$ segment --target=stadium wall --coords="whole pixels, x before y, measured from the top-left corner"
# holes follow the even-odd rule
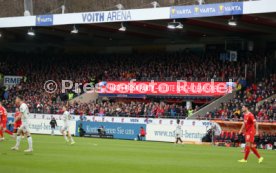
[[[147,141],[152,141],[173,142],[175,138],[174,130],[176,129],[177,121],[176,119],[158,119],[150,118],[116,117],[83,116],[73,116],[71,123],[70,132],[75,135],[79,137],[78,128],[81,123],[83,129],[88,133],[97,133],[97,129],[101,126],[105,127],[107,134],[112,134],[115,139],[125,139],[134,140],[137,136],[141,127],[145,128],[147,133],[146,138]],[[209,121],[201,120],[180,120],[180,124],[182,128],[184,141],[195,142],[201,142],[202,137],[206,134],[209,129],[215,125],[220,132],[220,127],[215,123]],[[31,133],[38,134],[51,134],[50,120],[53,116],[57,121],[58,126],[55,130],[55,135],[60,135],[60,130],[63,125],[62,115],[41,114],[30,114],[30,121],[29,126]],[[9,130],[13,130],[11,125],[14,119],[14,113],[8,113],[8,122],[7,126]]]

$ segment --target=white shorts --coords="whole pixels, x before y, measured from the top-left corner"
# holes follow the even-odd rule
[[[177,135],[174,137],[179,138],[181,137],[181,134],[175,134]]]
[[[26,132],[30,133],[30,131],[28,125],[23,124],[17,129],[23,131],[24,133],[28,133]]]
[[[69,133],[69,126],[63,126],[61,129],[61,131],[68,131]]]

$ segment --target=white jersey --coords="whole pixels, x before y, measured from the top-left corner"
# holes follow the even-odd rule
[[[29,113],[29,109],[27,105],[28,104],[23,103],[20,105],[20,109],[19,107],[21,115],[22,125],[28,125]]]
[[[181,125],[177,125],[175,132],[176,136],[177,137],[178,137],[182,136],[182,132],[183,134],[181,127]]]
[[[63,117],[62,118],[64,122],[64,126],[67,127],[69,126],[69,123],[71,119],[71,116],[69,112],[67,111],[66,110],[63,114]]]

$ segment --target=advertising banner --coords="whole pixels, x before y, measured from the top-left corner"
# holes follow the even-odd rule
[[[87,121],[83,122],[81,121],[77,121],[77,126],[78,128],[81,123],[82,125],[82,127],[86,133],[98,133],[98,128],[102,126],[103,126],[106,132],[106,134],[113,135],[114,138],[117,139],[128,139],[133,140],[136,138],[140,131],[141,126],[142,127],[145,129],[146,129],[146,125],[144,124],[137,124],[121,123],[117,123],[99,122],[91,122]],[[77,137],[79,135],[78,131],[77,129],[76,133]]]
[[[150,141],[156,141],[171,142],[175,142],[175,138],[176,134],[175,135],[176,126],[178,125],[164,125],[152,124],[148,124],[146,130],[147,134],[146,138]],[[183,139],[181,140],[192,142],[201,142],[203,137],[207,134],[207,132],[211,127],[204,126],[200,126],[194,125],[196,126],[182,125],[184,126],[181,126],[182,134],[181,138]]]
[[[177,119],[159,118],[145,118],[129,117],[125,117],[105,116],[87,116],[83,115],[83,116],[76,115],[72,115],[72,120],[76,121],[80,120],[84,121],[99,122],[120,123],[139,124],[151,124],[170,125],[176,125],[177,123]],[[180,121],[180,125],[200,126],[211,126],[213,122],[202,120],[187,120],[181,119]],[[28,115],[30,119],[41,119],[50,121],[53,116],[56,120],[62,120],[62,115],[58,114],[34,114],[32,113]],[[14,117],[14,113],[8,113],[9,118],[10,117]]]
[[[53,117],[57,120],[62,120],[62,115],[60,114],[31,114],[33,113],[29,114],[29,118],[34,119],[42,119],[49,120]],[[73,114],[72,119],[74,120],[76,118],[78,119],[79,116],[74,116]]]
[[[55,15],[54,18],[54,25],[58,25],[71,24],[72,22],[77,24],[96,23],[118,22],[131,21],[151,20],[162,19],[169,19],[170,15],[170,7],[164,7],[160,8],[156,8],[140,9],[125,10],[103,11],[87,12],[79,13],[75,13],[59,15]]]
[[[52,26],[53,24],[53,16],[52,14],[50,15],[40,15],[36,16],[36,26]]]
[[[170,125],[175,125],[177,124],[177,120],[176,118],[174,119],[156,118],[145,118],[127,117],[109,117],[91,116],[87,116],[82,118],[86,121],[99,122],[106,122],[123,123],[142,124],[151,124]],[[197,126],[212,126],[212,122],[203,120],[186,120],[182,119],[181,121],[180,119],[180,125]],[[76,120],[79,118],[75,117],[75,121]]]
[[[33,119],[29,119],[29,126],[31,133],[38,134],[51,134],[51,128],[49,123],[51,122],[49,120]],[[58,125],[55,130],[55,134],[57,135],[61,135],[60,132],[61,129],[64,124],[65,123],[61,120],[57,120],[57,125]],[[76,131],[76,122],[74,121],[70,121],[70,127],[69,129],[70,133],[74,135]]]
[[[44,119],[29,119],[29,128],[31,133],[36,134],[51,134],[51,131],[50,120]],[[60,131],[64,123],[62,120],[56,120],[57,122],[57,126],[54,131],[55,135],[61,135]],[[71,134],[75,135],[76,129],[76,121],[70,121],[70,129],[69,129]],[[8,125],[11,124],[14,120],[14,118],[12,117],[8,117],[8,123],[7,128],[12,131],[13,129],[12,125]]]
[[[170,17],[174,19],[177,18],[187,18],[204,17],[217,16],[234,15],[238,15],[243,14],[243,2],[228,2],[230,3],[211,4],[197,5],[181,6],[177,6],[171,7]]]
[[[185,95],[192,96],[196,95],[205,96],[221,96],[226,94],[232,92],[233,86],[227,84],[227,82],[188,82],[184,81],[170,82],[135,82],[129,81],[131,82],[120,81],[122,82],[116,81],[110,81],[103,83],[106,84],[98,87],[97,92],[104,94],[133,94],[156,95]]]
[[[18,84],[19,84],[23,77],[21,76],[4,76],[4,85],[9,88]]]

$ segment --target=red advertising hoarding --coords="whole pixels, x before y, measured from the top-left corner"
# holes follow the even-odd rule
[[[231,82],[188,82],[184,81],[170,82],[153,82],[155,81],[147,82],[138,82],[134,81],[132,82],[126,81],[128,82],[122,81],[111,81],[107,82],[100,82],[100,86],[98,92],[102,94],[132,94],[155,95],[180,95],[203,96],[221,96],[226,94],[232,92],[235,83]]]

